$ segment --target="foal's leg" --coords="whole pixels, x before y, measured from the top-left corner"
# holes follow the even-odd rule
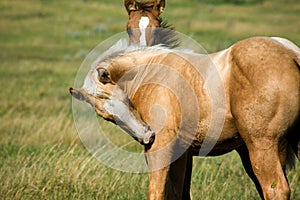
[[[287,143],[284,135],[288,128],[286,123],[283,119],[282,111],[278,108],[279,111],[271,117],[265,117],[268,113],[262,118],[259,111],[252,109],[253,113],[249,112],[237,117],[236,122],[238,130],[246,145],[249,152],[249,156],[253,171],[262,189],[264,199],[268,200],[271,199],[287,200],[290,196],[290,189],[284,172],[285,168],[287,148]],[[261,119],[256,121],[254,116],[255,116]],[[249,120],[253,118],[253,121]],[[250,172],[250,178],[251,176],[251,170]]]
[[[263,193],[265,199],[289,199],[290,195],[290,191],[289,186],[286,179],[278,153],[278,144],[267,141],[266,143],[270,142],[269,146],[265,144],[258,145],[248,144],[250,158],[253,170],[256,176],[262,187]]]
[[[192,175],[193,160],[193,156],[191,151],[190,149],[187,155],[187,158],[185,172],[184,184],[183,189],[183,193],[182,200],[187,200],[191,199],[190,194],[190,190]]]
[[[150,172],[150,181],[148,189],[148,199],[151,200],[182,200],[180,199],[189,200],[190,198],[189,190],[190,188],[190,179],[191,173],[190,168],[186,168],[188,161],[190,161],[189,154],[190,153],[186,152],[176,160],[169,165],[161,169]],[[167,154],[162,154],[158,156],[147,156],[148,166],[149,164],[149,170],[153,170],[151,168],[161,164],[169,159]]]
[[[252,168],[251,161],[250,162],[249,152],[246,146],[247,145],[243,145],[239,147],[236,150],[238,153],[242,161],[244,168],[248,175],[252,180],[253,181],[260,196],[263,200],[263,192],[259,182],[256,177]]]
[[[252,96],[248,94],[247,98],[242,98],[236,99],[234,95],[232,99],[236,100],[233,108],[232,108],[236,123],[237,128],[246,145],[249,152],[249,157],[253,171],[261,187],[264,199],[269,200],[287,200],[290,196],[290,189],[284,173],[286,158],[287,142],[286,144],[285,134],[292,119],[291,115],[286,114],[288,110],[281,102],[274,97],[274,99],[267,101],[264,99],[260,99],[259,94]],[[254,181],[257,186],[258,184],[251,171],[246,169],[250,176]],[[242,155],[243,162],[247,165],[248,159],[245,155]],[[258,189],[260,193],[262,192]]]
[[[183,144],[179,144],[176,138],[176,132],[169,129],[164,129],[158,133],[154,143],[150,148],[146,150],[146,158],[148,163],[150,180],[149,184],[148,193],[148,199],[154,200],[169,199],[171,200],[190,199],[189,193],[191,172],[192,168],[191,164],[192,160],[192,155],[189,148],[183,147]]]
[[[290,195],[290,189],[284,173],[285,163],[285,159],[286,145],[284,137],[277,137],[280,133],[275,134],[271,134],[275,129],[270,130],[266,128],[261,128],[254,130],[255,128],[251,126],[243,126],[239,124],[238,129],[246,144],[247,148],[249,152],[249,156],[253,171],[261,187],[264,199],[269,200],[285,200],[289,199]],[[250,169],[246,170],[250,173],[250,177],[253,175]],[[243,162],[248,162],[244,154],[244,158]],[[257,181],[253,178],[252,178],[256,184],[257,186]]]

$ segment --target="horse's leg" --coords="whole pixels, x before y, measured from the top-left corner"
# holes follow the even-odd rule
[[[249,156],[253,171],[257,179],[260,184],[263,194],[264,199],[269,200],[274,200],[276,199],[285,200],[289,199],[290,195],[290,189],[284,173],[285,163],[285,156],[287,147],[286,142],[284,135],[285,130],[275,130],[274,121],[277,125],[277,117],[275,117],[268,123],[264,122],[260,125],[260,121],[256,121],[257,127],[253,126],[255,122],[241,120],[244,118],[240,116],[237,120],[237,126],[241,136],[244,140],[246,145],[249,152]],[[283,125],[279,127],[285,127]]]
[[[253,170],[257,178],[261,185],[265,199],[289,199],[290,193],[289,185],[288,185],[278,152],[279,148],[277,143],[272,143],[274,142],[266,141],[271,143],[268,145],[264,144],[258,145],[248,144],[250,158]]]
[[[287,143],[285,138],[285,134],[294,116],[289,114],[290,112],[280,100],[273,99],[264,104],[264,101],[254,95],[252,100],[249,94],[246,99],[239,97],[239,99],[231,98],[236,101],[233,108],[232,108],[236,123],[237,128],[246,145],[249,152],[249,156],[253,171],[261,187],[264,199],[269,200],[274,199],[287,200],[290,196],[290,189],[284,173],[286,159]],[[250,178],[252,172],[247,170],[250,172]]]
[[[150,175],[150,180],[148,190],[148,200],[163,200],[168,199],[173,200],[190,199],[189,192],[185,186],[185,171],[186,163],[188,159],[187,153],[183,153],[185,154],[168,166],[158,170],[150,172],[149,177]],[[149,157],[147,159],[150,166],[157,163]],[[165,158],[158,158],[158,162]],[[186,173],[191,173],[190,171]]]
[[[259,182],[256,177],[252,168],[251,161],[250,162],[249,152],[246,145],[239,146],[236,150],[238,153],[240,157],[243,164],[244,168],[248,175],[252,180],[253,181],[260,196],[263,200],[263,192]]]
[[[167,187],[167,196],[166,194],[167,199],[171,199],[188,200],[190,199],[190,186],[191,182],[192,166],[192,155],[188,149],[180,158],[172,163],[170,168],[169,179]]]
[[[172,162],[172,160],[175,151],[178,151],[178,149],[169,149],[167,148],[160,152],[155,152],[152,155],[151,152],[146,152],[147,160],[149,166],[150,174],[149,172],[150,180],[148,190],[148,200],[159,200],[166,199],[175,200],[188,199],[190,198],[188,189],[189,185],[186,181],[186,176],[190,177],[191,170],[190,172],[191,166],[187,170],[187,165],[190,161],[190,155],[189,151],[185,151],[180,157]],[[181,148],[176,145],[172,148]],[[167,165],[162,168],[159,167],[163,165]]]
[[[187,159],[185,172],[185,176],[183,190],[183,195],[182,200],[187,200],[191,199],[190,194],[190,190],[192,175],[193,160],[193,156],[191,151],[190,149],[187,155]]]
[[[249,156],[253,171],[260,185],[263,192],[263,196],[265,200],[274,199],[286,200],[290,198],[290,189],[284,172],[287,152],[287,142],[285,138],[285,133],[289,127],[283,118],[287,116],[282,114],[283,106],[272,113],[277,113],[269,116],[268,118],[268,112],[264,112],[265,116],[261,117],[261,110],[252,109],[252,110],[243,111],[243,106],[238,110],[244,112],[237,115],[236,124],[241,136],[245,143],[249,152]],[[256,120],[255,116],[260,119],[261,120]]]
[[[244,168],[248,175],[252,180],[253,181],[260,196],[263,200],[263,192],[259,183],[256,177],[252,168],[248,150],[246,146],[247,145],[245,145],[238,147],[236,150],[238,153],[242,161]],[[279,151],[279,152],[282,168],[285,168],[286,164],[286,152],[284,148]]]

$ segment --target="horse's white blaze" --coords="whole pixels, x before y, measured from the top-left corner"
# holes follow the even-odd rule
[[[121,101],[113,99],[107,99],[104,104],[104,108],[106,111],[112,115],[117,118],[116,121],[118,125],[131,134],[138,137],[139,138],[144,138],[143,134],[145,130],[144,130],[143,126],[139,123],[135,117],[130,111],[128,108],[128,105],[126,105]],[[123,123],[121,124],[118,123]]]
[[[141,17],[139,24],[140,32],[141,32],[140,41],[140,45],[143,46],[147,46],[146,37],[146,29],[149,24],[149,20],[150,21],[148,17]]]

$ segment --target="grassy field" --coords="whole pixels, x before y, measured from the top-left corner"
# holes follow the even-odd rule
[[[71,105],[71,97],[67,91],[72,84],[82,61],[89,51],[102,41],[117,33],[124,31],[127,20],[127,15],[120,0],[76,0],[72,1],[62,0],[0,0],[0,130],[0,199],[146,199],[148,179],[147,174],[131,174],[110,169],[99,162],[86,151],[77,135],[73,120]],[[167,10],[163,15],[177,30],[194,38],[210,52],[222,49],[243,38],[256,35],[279,36],[288,38],[300,46],[300,4],[298,0],[279,1],[266,1],[255,4],[239,4],[224,4],[220,1],[216,4],[207,4],[200,0],[167,0]],[[193,199],[257,199],[258,197],[254,186],[244,171],[237,154],[234,152],[218,158],[195,158],[191,192]],[[292,191],[292,200],[300,199],[300,163],[298,162],[294,171],[287,172]],[[104,128],[116,134],[115,142],[124,135],[113,126],[102,122]],[[124,142],[129,140],[125,137]]]

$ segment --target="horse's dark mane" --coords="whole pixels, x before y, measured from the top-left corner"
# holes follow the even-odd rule
[[[179,46],[180,44],[179,38],[178,38],[173,26],[169,24],[168,23],[165,19],[164,21],[160,16],[158,19],[160,26],[160,27],[155,30],[155,38],[154,45],[158,45],[160,44],[166,47],[171,48],[175,48]]]

